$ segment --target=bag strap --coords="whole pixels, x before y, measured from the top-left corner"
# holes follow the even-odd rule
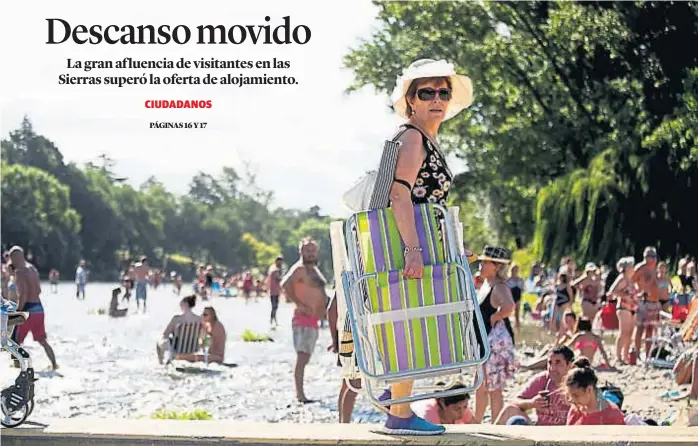
[[[412,128],[422,132],[415,127],[409,124],[403,124],[400,129],[392,139],[385,141],[381,158],[377,172],[376,179],[368,209],[380,209],[387,208],[389,204],[389,195],[394,179],[397,161],[397,157],[399,148],[402,143],[398,140],[406,131]]]

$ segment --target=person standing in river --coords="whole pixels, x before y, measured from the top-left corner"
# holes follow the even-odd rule
[[[325,289],[327,281],[317,266],[318,252],[318,245],[310,238],[306,238],[299,244],[300,258],[290,269],[281,281],[281,285],[287,297],[296,305],[292,320],[293,342],[297,355],[294,371],[295,388],[298,401],[304,404],[314,402],[307,397],[304,390],[304,375],[305,369],[315,348],[319,334],[319,321],[326,311],[326,303],[328,299]]]
[[[140,303],[143,302],[143,312],[146,312],[147,287],[150,277],[150,269],[147,257],[143,256],[138,264],[136,264],[134,270],[136,282],[135,285],[136,301],[138,310],[140,310]]]
[[[51,363],[51,368],[55,371],[58,367],[53,349],[48,342],[45,328],[44,309],[40,298],[41,288],[39,274],[35,266],[26,261],[23,248],[16,246],[10,249],[10,259],[15,271],[15,278],[18,297],[17,305],[18,311],[28,312],[29,316],[24,324],[17,326],[15,333],[15,339],[18,344],[22,344],[27,336],[31,331],[34,340],[43,347]]]
[[[82,294],[82,300],[86,299],[85,298],[85,289],[87,281],[87,272],[85,268],[86,264],[85,260],[81,260],[76,270],[75,276],[76,290],[76,298],[80,299],[80,295]]]
[[[280,295],[282,290],[281,285],[282,275],[283,257],[277,257],[274,264],[270,266],[267,276],[267,286],[269,291],[271,306],[270,325],[274,328],[279,325],[276,316],[279,304]]]

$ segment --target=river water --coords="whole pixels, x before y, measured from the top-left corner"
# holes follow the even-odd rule
[[[337,403],[340,375],[335,355],[326,351],[332,340],[328,329],[322,329],[314,355],[306,370],[306,395],[320,403],[303,405],[296,402],[293,381],[294,352],[291,329],[292,304],[281,303],[278,313],[280,327],[272,332],[269,328],[270,303],[267,296],[246,304],[242,299],[215,297],[207,302],[198,301],[194,311],[200,314],[206,305],[213,305],[227,332],[226,361],[239,364],[236,369],[211,364],[207,373],[178,372],[158,364],[154,346],[172,316],[179,312],[179,299],[168,285],[148,290],[148,312],[136,313],[135,298],[131,299],[128,316],[119,320],[97,314],[97,308],[108,308],[113,283],[91,283],[87,285],[87,297],[84,301],[75,300],[73,283],[63,282],[55,294],[51,292],[48,283],[42,284],[48,339],[54,350],[60,367],[57,373],[47,371],[49,364],[42,347],[28,336],[25,345],[33,359],[38,378],[35,390],[36,409],[30,418],[91,416],[126,418],[148,417],[158,409],[177,411],[207,410],[216,418],[257,421],[337,422]],[[378,422],[383,417],[363,398],[358,398],[354,417],[355,422]],[[275,342],[251,343],[241,341],[241,333],[246,329],[271,335]],[[17,373],[6,359],[0,362],[0,381],[5,389],[15,378]],[[185,284],[183,295],[190,290]]]

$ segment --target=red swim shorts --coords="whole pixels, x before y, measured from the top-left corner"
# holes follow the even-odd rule
[[[46,339],[47,335],[45,329],[44,316],[44,312],[38,312],[36,313],[30,313],[25,323],[16,327],[16,341],[21,344],[25,339],[29,332],[31,332],[35,342],[40,342]]]

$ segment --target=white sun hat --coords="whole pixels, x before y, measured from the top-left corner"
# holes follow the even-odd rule
[[[442,77],[447,77],[451,79],[452,93],[452,97],[448,104],[444,119],[445,120],[449,119],[471,105],[473,101],[473,92],[472,83],[469,77],[455,73],[454,65],[444,60],[420,59],[410,65],[397,80],[395,89],[391,96],[393,106],[397,114],[404,118],[408,118],[407,113],[407,104],[405,96],[409,87],[413,80],[421,78]]]

